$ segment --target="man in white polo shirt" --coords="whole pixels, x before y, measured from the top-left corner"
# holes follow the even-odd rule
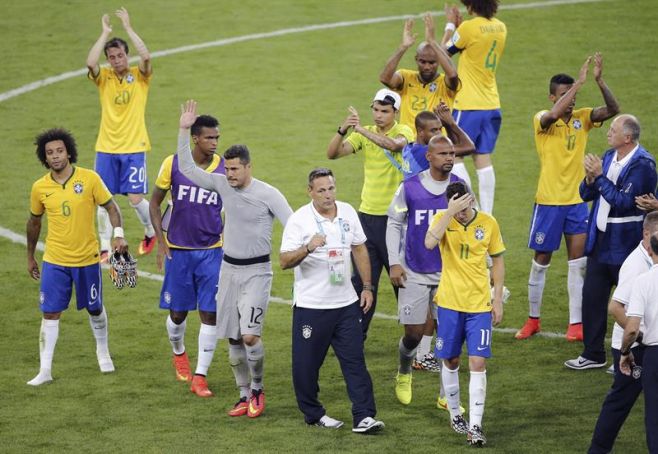
[[[645,423],[648,452],[654,454],[658,453],[658,408],[658,235],[654,234],[650,240],[651,249],[650,253],[653,263],[651,269],[637,278],[632,292],[627,314],[627,320],[621,345],[619,368],[622,373],[628,376],[635,372],[636,366],[631,348],[641,332],[643,333],[642,342],[644,349],[642,372],[642,382],[645,399]],[[640,331],[642,320],[644,325]]]
[[[319,372],[328,350],[332,346],[341,366],[352,406],[353,431],[357,433],[371,433],[384,427],[384,423],[374,419],[376,412],[372,381],[365,364],[363,332],[361,325],[363,316],[371,307],[373,299],[370,264],[365,244],[366,237],[356,212],[349,204],[337,201],[335,180],[330,169],[318,168],[309,173],[308,192],[312,201],[292,214],[284,229],[279,263],[283,269],[295,268],[292,344],[292,362],[293,384],[298,404],[307,424],[336,429],[342,426],[343,422],[330,417],[318,399],[318,382]],[[352,255],[364,287],[359,298],[352,286],[350,264]]]
[[[649,253],[651,236],[658,233],[658,212],[651,212],[645,218],[643,224],[643,239],[623,263],[619,273],[619,284],[616,288],[609,305],[609,312],[616,320],[612,336],[612,355],[614,359],[614,381],[604,400],[594,431],[588,454],[607,453],[612,451],[615,439],[642,390],[642,385],[640,369],[630,376],[620,373],[618,369],[623,332],[627,321],[626,310],[630,300],[632,291],[637,277],[650,269],[653,263]],[[632,347],[635,362],[638,366],[642,366],[643,348],[635,343]]]

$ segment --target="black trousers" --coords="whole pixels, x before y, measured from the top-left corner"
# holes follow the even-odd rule
[[[587,264],[583,287],[582,309],[583,337],[584,349],[581,356],[590,360],[601,363],[605,362],[606,358],[604,343],[607,327],[608,303],[612,287],[617,285],[619,272],[622,264],[616,265],[601,263],[598,259],[598,251],[600,247],[600,239],[604,236],[600,233],[593,251],[587,258]]]
[[[375,417],[376,411],[372,382],[366,366],[364,351],[363,333],[360,321],[362,314],[359,301],[350,305],[335,309],[312,309],[293,307],[292,348],[292,364],[293,384],[298,406],[304,415],[306,423],[313,424],[327,413],[318,399],[320,389],[318,384],[319,372],[327,353],[329,346],[333,348],[341,368],[352,405],[353,427],[366,417]]]
[[[658,345],[654,345],[645,347],[643,359],[642,382],[644,391],[645,405],[645,427],[648,450],[650,454],[658,454]]]
[[[614,364],[614,381],[604,400],[594,431],[590,447],[588,451],[589,454],[601,454],[611,452],[615,441],[620,430],[643,388],[641,375],[627,376],[619,371],[620,351],[613,348],[612,353]],[[644,347],[639,346],[632,349],[635,362],[637,366],[642,367]]]
[[[373,294],[373,303],[369,311],[363,315],[362,324],[364,341],[366,338],[370,323],[375,312],[377,301],[378,287],[382,271],[385,268],[390,275],[390,269],[388,261],[388,256],[386,244],[386,229],[388,216],[372,215],[359,212],[358,215],[367,239],[366,244],[371,267],[371,280],[374,287]],[[360,297],[363,286],[362,282],[355,264],[353,264],[354,272],[352,278],[352,282],[357,294]],[[397,299],[398,288],[393,286],[393,288]]]

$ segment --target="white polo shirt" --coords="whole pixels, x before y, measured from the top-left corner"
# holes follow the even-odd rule
[[[627,311],[636,278],[650,269],[653,264],[652,260],[648,253],[641,242],[629,255],[624,262],[619,273],[618,285],[613,294],[612,299],[626,306]],[[615,322],[612,335],[612,348],[620,350],[623,336],[624,329],[619,324]]]
[[[337,213],[333,220],[329,220],[318,213],[313,206],[312,202],[302,207],[290,216],[284,229],[280,252],[287,252],[296,250],[309,242],[312,236],[319,233],[326,235],[326,245],[318,248],[304,259],[294,270],[294,281],[293,304],[303,308],[318,309],[333,309],[343,307],[356,302],[358,298],[351,281],[351,247],[365,243],[366,237],[356,212],[353,207],[344,202],[336,201]],[[338,283],[331,283],[330,264],[342,266],[342,281]],[[333,255],[342,254],[342,259],[338,262],[329,260],[330,250]]]
[[[627,316],[643,317],[644,329],[641,328],[644,334],[642,342],[645,345],[654,346],[658,346],[658,264],[653,264],[650,270],[637,277],[634,283],[630,301],[627,312]]]

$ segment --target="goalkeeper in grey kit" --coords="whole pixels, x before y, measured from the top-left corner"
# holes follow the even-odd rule
[[[35,141],[37,158],[49,171],[32,185],[30,200],[30,214],[27,224],[27,270],[32,278],[40,281],[40,308],[43,313],[40,334],[40,370],[36,377],[29,381],[27,385],[38,386],[52,381],[52,360],[59,332],[59,321],[63,311],[67,310],[75,286],[77,310],[86,309],[96,344],[96,353],[100,371],[106,373],[115,371],[108,347],[107,313],[102,302],[102,283],[98,242],[94,222],[96,207],[101,206],[107,211],[114,233],[111,247],[119,254],[127,254],[128,246],[123,233],[121,212],[102,180],[94,171],[72,165],[77,161],[77,151],[74,137],[66,130],[57,128],[45,131],[38,135]],[[34,256],[41,229],[43,213],[47,214],[48,226],[46,245],[41,271]]]

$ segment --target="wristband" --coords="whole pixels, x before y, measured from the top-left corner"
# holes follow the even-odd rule
[[[114,227],[113,232],[113,237],[116,238],[121,237],[119,238],[124,238],[124,231],[122,227]]]
[[[620,351],[620,355],[623,356],[627,356],[629,355],[631,351],[629,347],[628,349],[624,351]]]
[[[455,24],[451,22],[447,22],[445,26],[445,27],[444,31],[452,31],[454,32],[456,28]]]
[[[362,291],[368,291],[372,292],[373,291],[373,287],[372,284],[368,284],[364,283],[362,289]]]
[[[339,126],[337,130],[337,134],[339,134],[339,135],[344,137],[347,133],[347,131],[342,132],[341,129],[342,124],[341,126]]]

